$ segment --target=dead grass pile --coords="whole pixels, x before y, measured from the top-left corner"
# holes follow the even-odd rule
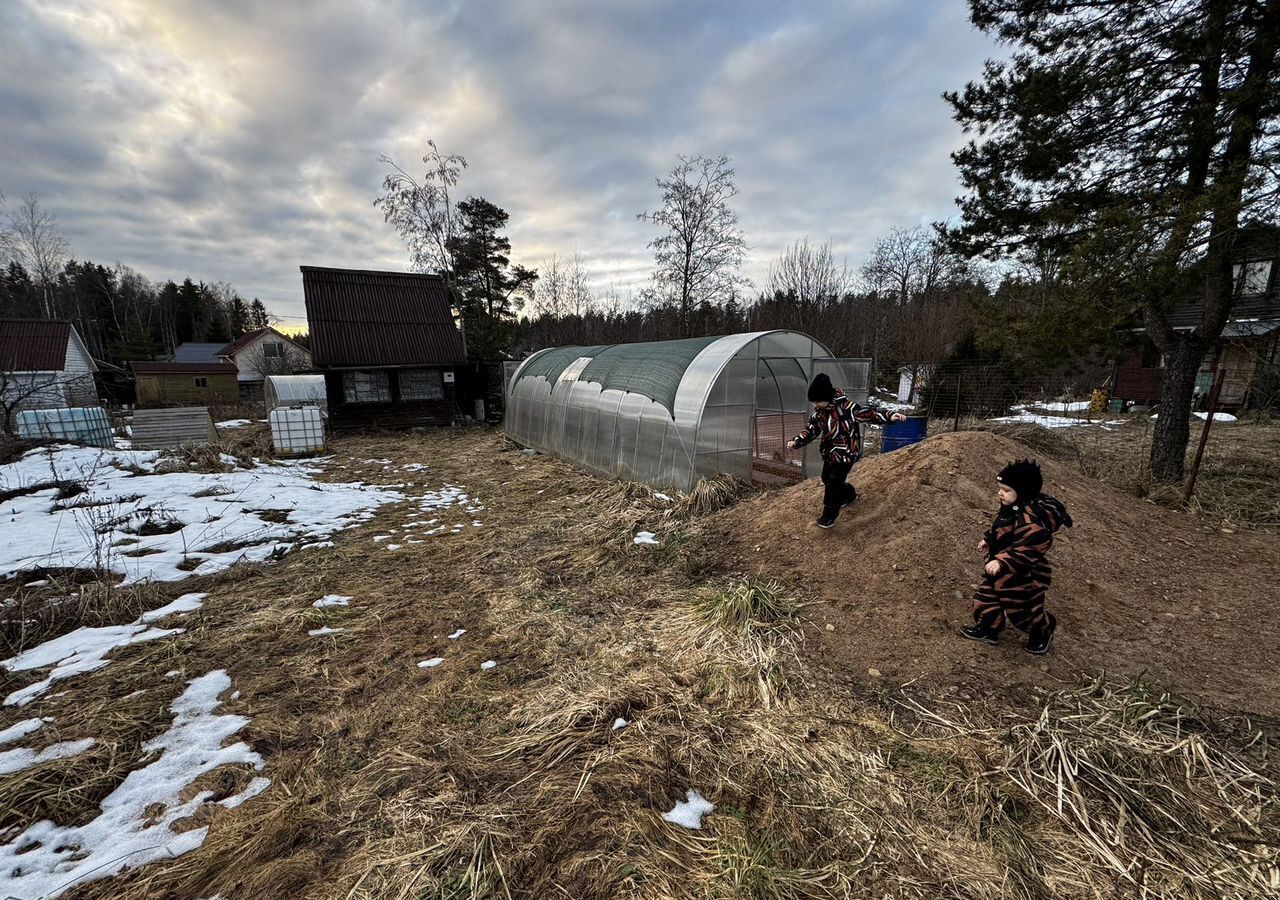
[[[1069,843],[1049,842],[1040,850],[1041,867],[1060,870],[1059,880],[1086,884],[1097,879],[1099,867],[1144,895],[1193,898],[1272,896],[1280,885],[1280,813],[1274,779],[1261,768],[1269,762],[1264,754],[1248,752],[1264,741],[1263,733],[1247,725],[1230,730],[1205,721],[1194,709],[1139,682],[1115,688],[1100,680],[1084,688],[1055,695],[1044,708],[1038,720],[1017,725],[1010,731],[1005,759],[995,775],[1012,783],[1060,826]]]

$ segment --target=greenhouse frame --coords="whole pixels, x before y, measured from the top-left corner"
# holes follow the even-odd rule
[[[725,475],[760,484],[792,483],[820,473],[821,464],[815,444],[794,452],[785,443],[802,430],[808,417],[807,385],[817,372],[824,372],[855,401],[866,402],[869,386],[870,360],[837,359],[817,339],[795,331],[767,331],[725,336],[642,343],[548,348],[532,355],[512,371],[507,388],[506,434],[516,443],[580,465],[595,474],[687,491],[701,478]]]
[[[266,377],[265,393],[265,403],[268,414],[273,410],[280,407],[318,406],[327,417],[327,398],[325,380],[323,374],[303,374],[301,375],[270,375]]]

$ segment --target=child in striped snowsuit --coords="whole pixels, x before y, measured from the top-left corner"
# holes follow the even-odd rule
[[[1020,460],[1009,464],[997,476],[1000,511],[977,548],[987,556],[983,580],[976,592],[972,608],[974,624],[961,629],[964,638],[994,645],[1008,623],[1027,634],[1026,652],[1040,656],[1048,651],[1056,629],[1056,618],[1045,609],[1046,593],[1051,583],[1052,571],[1047,556],[1057,529],[1072,526],[1072,520],[1062,502],[1042,493],[1043,479],[1039,466],[1033,460]]]
[[[823,512],[816,524],[823,528],[830,528],[835,524],[841,508],[856,499],[855,488],[845,482],[853,465],[861,457],[861,441],[860,422],[886,423],[905,420],[901,413],[890,414],[880,410],[864,407],[849,400],[843,391],[837,390],[826,373],[819,373],[813,380],[808,390],[808,400],[814,404],[814,411],[804,431],[789,442],[788,448],[797,449],[820,437],[820,451],[824,462],[822,480],[825,487]]]

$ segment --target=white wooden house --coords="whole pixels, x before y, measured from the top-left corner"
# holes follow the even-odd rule
[[[312,358],[308,351],[274,328],[269,327],[247,333],[218,351],[218,358],[236,366],[242,401],[260,401],[264,399],[263,388],[266,377],[270,375],[290,375],[311,370]]]
[[[98,367],[72,324],[68,321],[46,320],[0,319],[0,404],[6,417],[11,417],[21,410],[92,406],[98,403],[95,375]]]

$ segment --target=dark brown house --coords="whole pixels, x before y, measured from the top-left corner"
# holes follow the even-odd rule
[[[1280,229],[1256,227],[1243,230],[1238,259],[1234,266],[1236,295],[1228,322],[1219,341],[1203,360],[1196,384],[1197,399],[1207,397],[1220,366],[1227,368],[1219,400],[1221,407],[1237,410],[1247,406],[1273,405],[1280,400]],[[1144,333],[1138,347],[1115,368],[1113,396],[1128,401],[1151,403],[1158,401],[1163,370],[1160,352]],[[1190,330],[1198,324],[1202,308],[1198,299],[1190,298],[1173,309],[1169,321],[1177,330]]]
[[[324,374],[331,428],[404,427],[431,424],[447,424],[459,415],[456,373],[465,370],[466,359],[462,337],[455,324],[444,279],[431,275],[301,266],[313,364]]]

